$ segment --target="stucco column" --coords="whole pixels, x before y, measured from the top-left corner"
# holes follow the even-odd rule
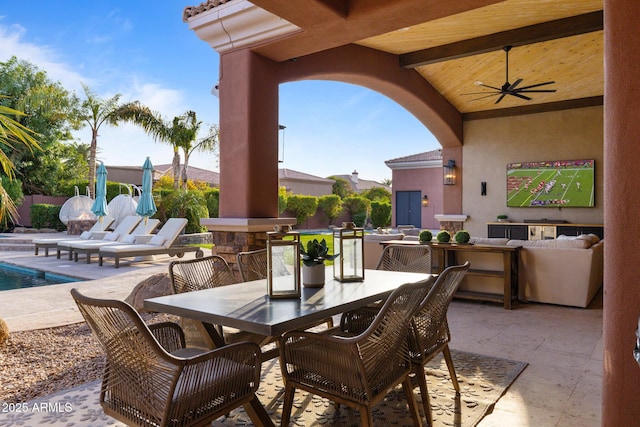
[[[637,3],[626,0],[605,0],[605,102],[604,106],[605,156],[605,235],[606,239],[604,281],[604,319],[603,426],[626,426],[637,425],[640,421],[640,368],[632,356],[635,339],[634,333],[640,313],[640,255],[634,242],[640,234],[640,169],[637,164],[640,157],[640,86],[637,78],[640,74],[640,46],[637,27]]]
[[[220,218],[278,218],[278,84],[275,63],[246,49],[221,54],[219,91],[220,99]]]

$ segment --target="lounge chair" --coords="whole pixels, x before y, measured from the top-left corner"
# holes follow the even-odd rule
[[[107,241],[103,240],[99,241],[91,241],[75,242],[71,244],[71,249],[73,253],[74,259],[77,263],[80,254],[86,255],[86,262],[88,265],[91,261],[91,254],[97,254],[100,248],[108,245],[133,244],[144,239],[150,239],[153,233],[158,226],[160,222],[158,219],[149,219],[145,221],[140,221],[132,232],[120,236],[116,236],[116,240],[112,241]]]
[[[203,251],[198,246],[174,246],[174,244],[187,224],[187,220],[183,218],[170,218],[155,235],[147,243],[139,244],[132,244],[110,245],[101,247],[99,251],[99,265],[102,266],[104,258],[115,258],[115,267],[119,269],[119,262],[120,258],[136,257],[144,257],[163,254],[181,257],[187,252],[196,252],[196,257],[199,258],[203,256]]]
[[[141,217],[137,216],[127,216],[122,221],[112,232],[106,233],[102,239],[94,240],[94,242],[101,241],[115,241],[120,237],[130,233],[137,226],[141,219]],[[62,251],[68,251],[69,255],[69,260],[73,260],[73,249],[71,245],[77,242],[77,240],[65,240],[57,243],[56,247],[57,249],[57,258],[59,259]]]
[[[48,257],[49,253],[49,249],[55,249],[58,243],[64,241],[98,239],[102,239],[107,232],[108,227],[115,221],[111,216],[104,216],[97,221],[92,227],[75,238],[69,235],[63,237],[34,239],[32,241],[35,246],[35,255],[39,255],[39,249],[42,248],[45,250],[45,257]]]

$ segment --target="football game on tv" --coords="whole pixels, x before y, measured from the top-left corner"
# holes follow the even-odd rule
[[[594,160],[564,160],[562,161],[548,161],[513,163],[507,164],[507,207],[594,207]]]

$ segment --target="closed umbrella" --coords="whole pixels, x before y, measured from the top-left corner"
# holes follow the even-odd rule
[[[108,215],[108,208],[106,198],[107,170],[103,163],[101,163],[97,169],[96,190],[95,199],[90,210],[98,217],[101,222],[104,216]]]
[[[152,176],[153,166],[148,156],[143,165],[142,188],[136,211],[138,215],[145,217],[145,221],[151,216],[155,214],[157,210],[152,193]]]

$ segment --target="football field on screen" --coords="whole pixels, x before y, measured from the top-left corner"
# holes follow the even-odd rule
[[[593,170],[582,168],[563,168],[559,169],[539,168],[533,168],[529,169],[515,169],[509,170],[507,178],[507,207],[582,207],[594,205],[594,193]]]

